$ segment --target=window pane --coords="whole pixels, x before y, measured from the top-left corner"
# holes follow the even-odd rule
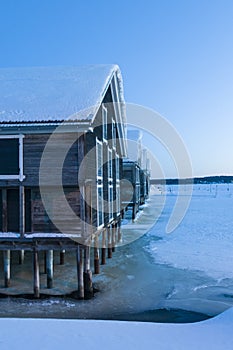
[[[0,175],[19,175],[19,140],[17,139],[0,139]]]

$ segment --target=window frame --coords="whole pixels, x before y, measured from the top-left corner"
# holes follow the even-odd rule
[[[116,149],[116,123],[114,119],[112,119],[112,147],[115,151]]]
[[[119,215],[121,210],[121,206],[120,201],[121,201],[120,194],[120,159],[118,154],[116,154],[115,157],[115,162],[116,180],[116,214]]]
[[[97,139],[96,140],[96,183],[97,201],[96,205],[97,211],[97,228],[100,228],[104,226],[104,215],[103,196],[103,143]],[[101,165],[99,168],[99,147],[101,147],[101,158],[100,165]],[[101,200],[99,197],[99,191],[101,191]],[[101,201],[101,211],[99,210],[100,208],[100,199]],[[101,217],[101,221],[100,218],[100,212],[102,213]],[[101,172],[100,174],[100,170],[101,168]]]
[[[18,180],[22,182],[25,178],[24,174],[23,173],[23,143],[24,135],[20,134],[18,135],[0,135],[0,139],[6,139],[4,140],[11,139],[18,139],[19,141],[19,151],[18,155],[19,159],[19,173],[17,176],[16,174],[12,175],[13,174],[1,175],[0,173],[0,180]]]
[[[114,219],[114,215],[113,198],[113,160],[112,151],[109,147],[108,150],[108,195],[109,213],[109,221],[113,220]]]
[[[105,107],[103,103],[102,106],[102,131],[103,141],[106,142],[107,142],[108,138],[108,111],[106,107]]]

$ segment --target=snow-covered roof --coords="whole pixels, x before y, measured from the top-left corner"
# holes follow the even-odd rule
[[[86,65],[88,66],[66,67],[42,67],[20,68],[0,68],[0,124],[13,123],[59,122],[64,120],[81,121],[86,121],[91,122],[97,111],[99,106],[115,73],[117,79],[119,88],[120,102],[123,102],[123,85],[120,71],[118,65]]]

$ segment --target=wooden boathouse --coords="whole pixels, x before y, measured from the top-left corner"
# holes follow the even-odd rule
[[[142,150],[142,154],[140,172],[140,205],[145,204],[146,199],[148,199],[150,186],[150,160],[148,156],[148,152],[146,148],[143,148]]]
[[[22,262],[25,251],[31,251],[33,256],[34,276],[33,281],[35,298],[40,296],[40,285],[38,255],[43,250],[45,257],[48,289],[53,286],[53,251],[59,251],[62,264],[65,251],[75,250],[77,259],[78,295],[81,299],[92,294],[91,245],[94,249],[94,272],[99,274],[100,262],[105,265],[106,255],[111,258],[116,242],[120,237],[121,213],[121,199],[120,182],[123,170],[123,159],[126,155],[125,118],[122,77],[117,65],[93,65],[92,66],[72,67],[0,69],[0,248],[4,257],[4,272],[5,288],[10,286],[11,251],[18,251]]]
[[[140,205],[144,204],[149,195],[150,179],[150,168],[148,156],[147,151],[142,145],[142,132],[137,129],[128,129],[127,132],[128,154],[128,158],[123,160],[123,177],[126,181],[125,186],[123,181],[122,192],[122,199],[126,209],[132,208],[132,220],[134,220],[139,210]],[[128,185],[130,182],[131,186]]]

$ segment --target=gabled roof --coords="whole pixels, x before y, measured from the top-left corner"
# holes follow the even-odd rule
[[[87,122],[91,123],[103,99],[105,93],[114,75],[118,83],[119,95],[120,102],[124,102],[123,97],[123,85],[120,71],[118,65],[89,65],[77,67],[43,67],[21,68],[0,68],[0,124],[43,123],[60,122],[65,120]]]

